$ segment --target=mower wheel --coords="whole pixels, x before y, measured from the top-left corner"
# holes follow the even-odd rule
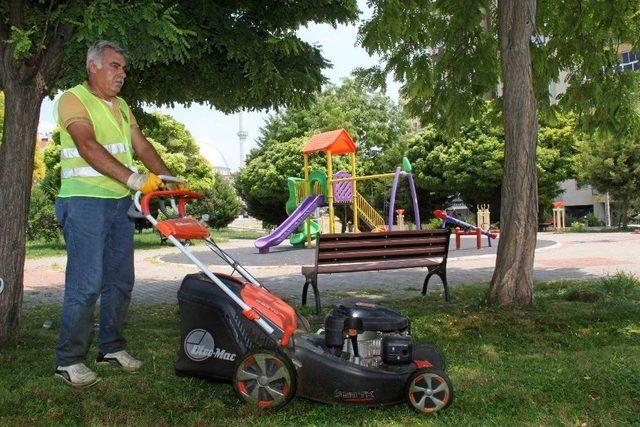
[[[413,409],[421,413],[431,413],[444,410],[453,402],[453,387],[449,378],[445,372],[436,368],[423,368],[415,371],[408,379],[405,391],[407,402]]]
[[[294,366],[287,356],[281,353],[263,349],[248,352],[237,365],[233,379],[233,385],[235,390],[245,403],[265,411],[276,410],[284,406],[292,400],[295,394],[297,386],[296,373]]]
[[[424,360],[428,361],[436,368],[442,370],[446,370],[446,360],[444,355],[441,350],[437,347],[431,344],[418,344],[414,349],[414,353],[413,358],[416,360]]]

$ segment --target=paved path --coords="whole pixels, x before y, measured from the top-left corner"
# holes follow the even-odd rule
[[[622,233],[571,233],[563,234],[539,233],[535,261],[535,280],[582,279],[601,277],[623,271],[640,276],[640,234]],[[266,255],[259,255],[250,240],[234,240],[219,245],[245,266],[247,270],[273,291],[295,303],[299,303],[303,279],[299,266],[313,263],[314,249],[294,249],[285,244]],[[184,275],[197,270],[175,247],[169,246],[164,248],[137,252],[135,261],[136,269],[136,284],[133,295],[133,304],[177,303],[176,292]],[[392,271],[340,274],[320,276],[319,283],[324,304],[340,296],[367,294],[371,299],[419,294],[425,273],[423,268]],[[25,268],[25,305],[62,302],[66,257],[49,257],[27,260]],[[493,248],[474,249],[475,237],[463,237],[463,248],[458,251],[451,247],[447,274],[455,296],[455,285],[489,282],[494,270],[496,243]],[[212,265],[214,271],[230,272],[205,246],[193,246],[192,251],[203,261]],[[436,292],[442,292],[436,277],[432,282],[438,285],[429,288]]]

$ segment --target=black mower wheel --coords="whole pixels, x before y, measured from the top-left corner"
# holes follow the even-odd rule
[[[434,367],[444,371],[446,368],[446,360],[444,355],[440,349],[434,345],[430,344],[418,344],[414,350],[414,354],[413,358],[416,360],[424,360],[430,362]]]
[[[453,387],[449,378],[445,372],[436,368],[422,368],[415,371],[408,379],[405,391],[405,395],[409,406],[418,412],[423,413],[431,413],[444,410],[453,402]]]
[[[292,400],[296,392],[297,382],[295,368],[287,356],[281,353],[263,349],[248,352],[237,365],[233,379],[233,385],[236,392],[244,402],[263,411],[273,411],[283,407]]]

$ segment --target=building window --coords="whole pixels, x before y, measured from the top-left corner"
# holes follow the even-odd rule
[[[640,53],[628,51],[629,52],[623,52],[621,56],[621,62],[620,67],[624,70],[636,71],[640,71],[640,66],[639,61],[640,57]]]

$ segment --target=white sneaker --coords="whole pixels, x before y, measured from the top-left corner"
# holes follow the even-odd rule
[[[105,354],[99,353],[96,360],[97,364],[107,364],[112,363],[117,365],[125,371],[130,372],[134,372],[140,369],[142,365],[142,362],[134,358],[124,350],[118,351],[119,352]]]
[[[82,363],[78,363],[70,366],[57,366],[55,376],[60,378],[68,384],[74,387],[88,387],[93,385],[100,381],[100,379],[97,374],[88,368]]]

